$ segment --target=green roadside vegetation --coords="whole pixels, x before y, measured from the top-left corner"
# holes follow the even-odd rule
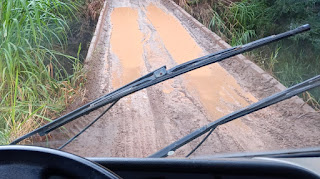
[[[21,135],[29,132],[43,123],[57,116],[74,98],[74,96],[81,92],[81,86],[84,80],[84,73],[82,69],[82,65],[79,59],[79,55],[81,48],[79,44],[78,56],[68,56],[63,52],[68,42],[69,22],[76,21],[76,15],[79,5],[77,1],[72,0],[3,0],[0,3],[0,144],[7,144],[12,140]],[[64,67],[66,63],[70,64],[66,70]]]
[[[306,79],[320,74],[320,0],[307,0],[303,1],[287,0],[193,0],[176,0],[175,2],[210,29],[216,33],[233,46],[246,43],[256,39],[286,31],[307,23],[311,25],[311,31],[290,38],[258,49],[252,52],[246,54],[253,61],[276,78],[283,84],[288,87],[300,82]],[[319,104],[320,100],[320,90],[317,88],[300,96],[316,109],[320,108]]]

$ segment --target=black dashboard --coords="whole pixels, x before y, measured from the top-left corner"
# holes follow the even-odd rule
[[[126,178],[212,178],[221,179],[244,178],[252,179],[257,178],[267,179],[272,178],[280,179],[285,178],[320,178],[317,174],[304,167],[294,165],[281,162],[263,160],[259,159],[216,159],[212,160],[184,159],[176,159],[132,158],[127,159],[117,158],[88,158],[91,160],[109,169],[121,177]]]
[[[222,179],[243,178],[250,179],[259,178],[266,179],[273,178],[277,179],[288,178],[319,178],[320,170],[320,158],[315,156],[310,157],[280,158],[263,157],[241,158],[217,158],[195,159],[183,159],[143,158],[84,158],[65,152],[53,149],[30,146],[0,146],[0,178],[48,178],[52,179],[73,178],[168,178],[207,178]]]

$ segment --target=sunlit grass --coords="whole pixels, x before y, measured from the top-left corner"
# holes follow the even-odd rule
[[[69,97],[78,92],[79,80],[83,80],[81,69],[81,65],[77,57],[71,57],[53,50],[53,47],[58,45],[63,48],[67,41],[67,33],[69,29],[67,20],[73,18],[77,8],[75,1],[69,0],[60,1],[58,0],[35,0],[31,1],[23,0],[8,0],[0,2],[0,105],[0,144],[6,144],[18,136],[30,131],[39,126],[44,120],[48,121],[62,111],[70,101]],[[74,64],[73,75],[68,75],[60,63],[61,56],[68,57],[62,59],[68,59]]]

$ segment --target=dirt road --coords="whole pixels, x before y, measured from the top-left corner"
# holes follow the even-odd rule
[[[282,85],[242,56],[238,56],[219,64],[214,64],[194,71],[133,94],[122,99],[101,119],[78,138],[63,150],[87,157],[145,157],[153,153],[196,129],[229,113],[283,89]],[[203,27],[170,1],[118,1],[114,0],[107,2],[101,17],[101,27],[96,35],[96,45],[86,62],[88,73],[86,99],[73,105],[75,107],[108,93],[137,78],[164,65],[168,68],[195,58],[226,48],[227,46],[221,39]],[[298,98],[294,98],[280,104],[239,119],[217,128],[216,130],[204,144],[193,156],[206,155],[230,152],[255,151],[313,146],[319,146],[320,124],[320,116],[307,106]],[[75,133],[87,123],[94,119],[102,110],[98,110],[69,125],[71,133]],[[185,155],[201,140],[199,139],[185,146],[175,153],[174,157],[180,157]]]

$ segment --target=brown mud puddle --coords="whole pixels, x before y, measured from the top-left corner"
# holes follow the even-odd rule
[[[113,75],[112,83],[114,88],[118,88],[140,77],[141,73],[140,67],[143,62],[142,56],[143,52],[142,42],[143,34],[139,29],[138,20],[138,11],[134,9],[127,7],[120,7],[113,10],[111,14],[112,32],[110,42],[112,51],[117,57],[121,63],[122,71],[121,75]]]
[[[212,65],[204,67],[188,73],[186,76],[188,88],[198,94],[202,103],[213,119],[217,119],[231,111],[225,106],[226,102],[228,104],[240,106],[247,106],[251,102],[257,101],[257,99],[249,93],[243,91],[234,78],[224,69],[217,63]],[[205,54],[182,25],[172,16],[166,13],[159,8],[153,5],[149,5],[147,8],[147,16],[148,18],[156,29],[160,36],[162,41],[174,60],[179,64],[199,57]]]

